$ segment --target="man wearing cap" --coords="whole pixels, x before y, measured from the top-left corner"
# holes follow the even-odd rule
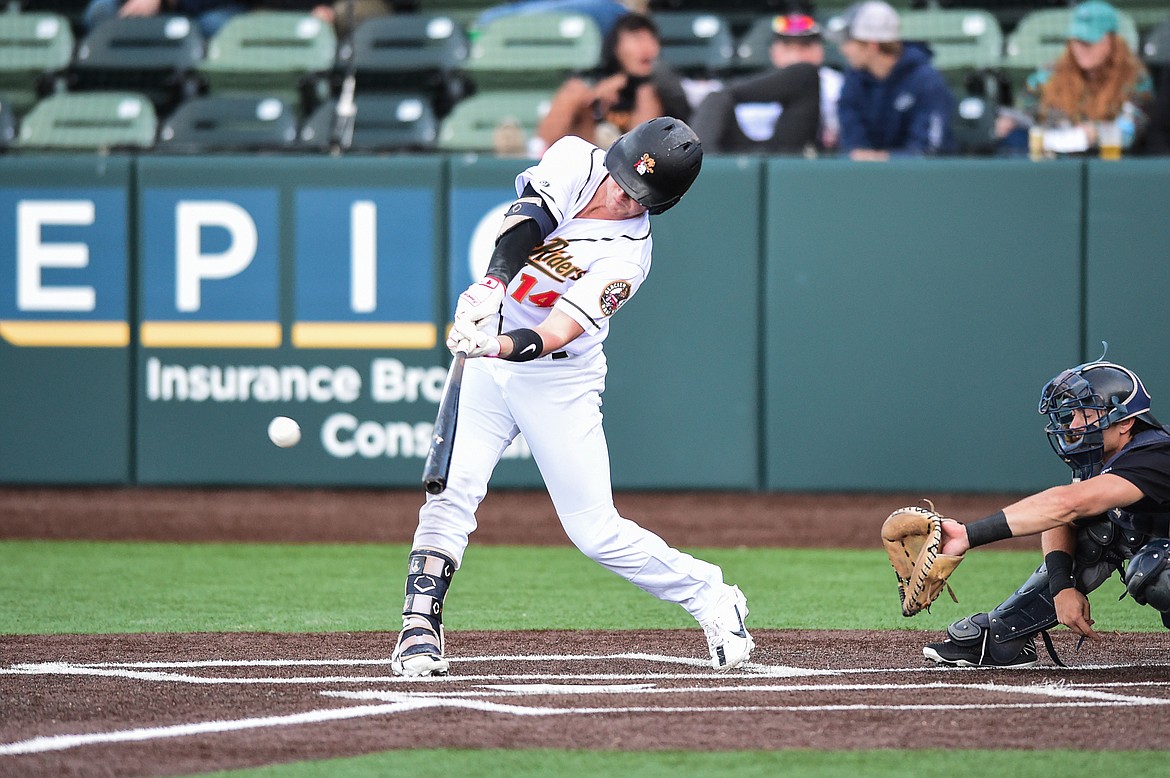
[[[899,15],[889,4],[880,0],[867,0],[849,8],[830,32],[850,67],[846,74],[838,107],[841,129],[839,151],[856,160],[885,160],[893,156],[912,156],[945,153],[953,149],[950,121],[954,99],[942,76],[931,64],[931,53],[923,45],[901,42]]]
[[[807,14],[776,16],[772,21],[773,39],[769,53],[774,69],[730,82],[722,89],[711,93],[700,104],[692,118],[693,127],[707,149],[724,152],[801,153],[811,148],[830,148],[835,145],[838,131],[836,104],[843,80],[840,72],[824,66],[824,50],[821,27]]]
[[[1120,18],[1116,8],[1102,0],[1088,0],[1073,10],[1068,30],[1066,47],[1055,62],[1028,77],[1021,108],[1044,128],[1045,146],[1051,152],[1082,153],[1098,147],[1100,131],[1104,126],[1114,131],[1121,147],[1128,148],[1140,142],[1146,128],[1152,100],[1153,84],[1147,71],[1120,33]],[[1021,123],[1002,116],[996,127],[1006,148],[1021,147],[1020,136],[1026,128]]]

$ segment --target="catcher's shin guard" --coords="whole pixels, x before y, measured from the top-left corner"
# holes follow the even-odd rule
[[[412,676],[446,675],[449,666],[444,656],[444,637],[442,621],[443,603],[456,567],[454,560],[439,552],[431,550],[413,550],[409,557],[402,627],[391,661],[392,670],[399,675]]]

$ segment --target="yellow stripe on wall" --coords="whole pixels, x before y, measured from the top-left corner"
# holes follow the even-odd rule
[[[280,346],[282,341],[281,325],[277,322],[154,322],[143,322],[140,328],[141,345],[145,347],[173,347],[182,348],[205,347],[246,348],[275,348]]]
[[[130,342],[130,328],[128,322],[109,321],[2,321],[0,325],[0,337],[15,346],[28,347],[127,347]]]
[[[435,347],[437,341],[436,325],[423,322],[391,323],[315,322],[299,322],[292,325],[292,344],[298,348],[372,348],[426,349]]]

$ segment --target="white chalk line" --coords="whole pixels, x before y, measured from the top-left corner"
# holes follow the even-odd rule
[[[752,663],[746,673],[724,675],[669,673],[585,674],[530,674],[457,676],[446,679],[426,679],[425,684],[440,681],[508,680],[513,683],[452,692],[324,691],[322,695],[358,701],[379,700],[384,704],[314,710],[302,713],[122,730],[114,732],[45,736],[0,745],[0,756],[64,750],[92,744],[142,741],[272,727],[292,726],[400,713],[426,708],[442,707],[521,716],[662,713],[894,711],[948,711],[1067,707],[1072,708],[1144,706],[1170,704],[1170,700],[1119,694],[1096,690],[1113,686],[1162,685],[1166,682],[1110,684],[1034,684],[1024,685],[933,682],[925,684],[754,684],[658,688],[652,683],[615,685],[530,683],[548,680],[655,680],[743,678],[842,675],[856,673],[892,672],[881,668],[843,668],[839,670],[814,670]],[[618,694],[738,693],[747,692],[797,693],[920,689],[971,689],[994,693],[1033,694],[1050,698],[1038,703],[970,703],[879,705],[865,704],[712,706],[551,707],[514,705],[469,698],[476,696],[506,696]],[[212,684],[343,683],[419,683],[419,679],[369,676],[341,676],[286,678],[221,678],[149,671],[142,668],[191,668],[385,665],[387,660],[210,660],[202,662],[101,663],[85,664],[53,663],[23,663],[0,669],[0,674],[92,675],[150,681]],[[631,659],[687,665],[706,665],[706,661],[649,654],[581,655],[463,657],[457,662],[494,661],[586,662]],[[924,672],[941,668],[897,668],[896,672]],[[1133,665],[1100,665],[1075,669],[1111,669]]]

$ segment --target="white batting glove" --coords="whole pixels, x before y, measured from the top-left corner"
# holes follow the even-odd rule
[[[453,354],[462,350],[469,358],[480,357],[496,357],[500,352],[501,346],[497,337],[483,332],[475,327],[471,320],[455,320],[446,345]]]
[[[488,329],[487,324],[494,324],[494,317],[499,313],[505,293],[505,286],[500,280],[490,276],[486,276],[479,281],[474,283],[459,296],[454,316],[454,321],[467,320],[480,329]]]

